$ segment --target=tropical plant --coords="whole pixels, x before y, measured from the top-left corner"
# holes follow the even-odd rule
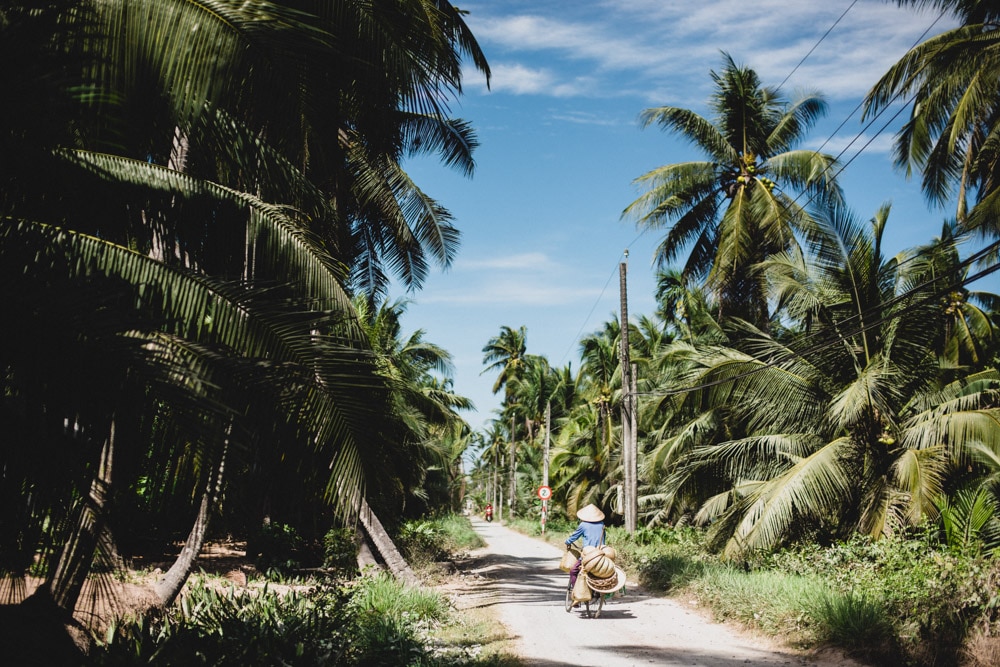
[[[958,222],[965,228],[979,228],[990,234],[996,235],[997,186],[997,97],[1000,90],[1000,31],[997,27],[1000,12],[993,2],[951,0],[897,0],[897,4],[922,8],[931,7],[956,16],[961,25],[928,39],[910,50],[876,83],[866,97],[864,115],[874,115],[901,98],[912,105],[910,118],[897,135],[894,162],[908,174],[921,170],[924,194],[935,204],[943,204],[955,195]],[[974,205],[979,213],[969,213]]]
[[[0,11],[3,50],[26,68],[4,68],[4,85],[33,81],[22,104],[9,105],[0,138],[7,158],[0,173],[0,284],[17,326],[3,326],[3,419],[15,444],[4,451],[3,496],[35,498],[26,509],[11,511],[18,530],[5,530],[3,549],[8,572],[23,572],[27,554],[40,550],[47,579],[40,592],[71,611],[93,556],[115,521],[110,506],[126,507],[140,488],[144,502],[184,498],[197,519],[162,596],[171,600],[194,560],[220,491],[240,478],[222,471],[279,463],[305,497],[326,500],[344,516],[355,508],[364,482],[380,482],[373,464],[395,444],[389,398],[344,286],[359,286],[377,295],[385,261],[410,286],[419,286],[427,252],[446,265],[457,240],[445,210],[419,191],[398,165],[404,155],[428,150],[468,172],[475,141],[466,123],[447,118],[444,99],[460,91],[462,55],[488,74],[488,68],[459,11],[446,2],[415,0],[390,8],[353,2],[288,6],[211,2],[80,2],[64,6],[9,5]],[[38,344],[46,340],[61,353],[45,358]],[[147,441],[148,451],[127,445]]]
[[[834,158],[814,151],[793,149],[803,139],[805,131],[825,112],[825,102],[817,95],[806,95],[788,104],[776,89],[762,86],[757,74],[725,54],[723,71],[710,73],[716,88],[709,105],[715,117],[709,120],[689,109],[667,106],[646,109],[639,118],[644,127],[655,123],[686,138],[708,157],[708,161],[693,161],[662,166],[641,176],[634,182],[648,190],[625,209],[623,215],[634,218],[641,229],[668,229],[656,252],[658,264],[666,266],[687,248],[689,253],[682,273],[689,278],[706,279],[720,312],[766,326],[769,316],[763,281],[752,271],[757,262],[796,245],[795,233],[807,220],[806,204],[837,195]],[[787,187],[806,193],[810,198],[801,202]]]
[[[766,261],[765,269],[788,316],[807,324],[781,341],[744,323],[734,345],[679,349],[688,357],[682,387],[672,398],[675,414],[690,419],[676,424],[678,438],[694,439],[663,486],[668,502],[692,493],[700,495],[699,521],[711,524],[716,543],[731,557],[741,557],[756,549],[766,549],[815,529],[842,536],[855,530],[875,537],[892,534],[937,513],[935,506],[951,474],[971,458],[973,442],[993,451],[1000,446],[1000,430],[995,428],[998,372],[989,370],[947,382],[942,376],[934,349],[944,330],[944,314],[934,294],[946,286],[929,279],[919,263],[883,259],[880,247],[889,209],[883,208],[865,228],[840,206],[832,206],[814,228],[812,261],[792,253]],[[729,436],[704,442],[704,432]],[[712,496],[703,492],[725,480]]]

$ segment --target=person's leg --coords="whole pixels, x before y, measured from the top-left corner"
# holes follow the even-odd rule
[[[582,565],[582,560],[578,559],[575,565],[571,568],[570,573],[570,580],[569,585],[571,589],[575,584],[581,569]]]

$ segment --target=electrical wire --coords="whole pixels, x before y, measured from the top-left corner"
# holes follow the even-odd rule
[[[838,321],[839,326],[857,319],[862,324],[830,340],[798,351],[792,350],[798,358],[807,358],[816,355],[832,347],[841,345],[845,340],[879,326],[890,320],[897,319],[911,311],[958,288],[978,280],[1000,270],[1000,264],[996,264],[961,280],[949,284],[914,301],[891,313],[866,321],[865,315],[878,311],[883,313],[894,305],[917,295],[942,278],[936,277],[922,283],[893,298],[881,303],[877,307]],[[651,392],[637,392],[638,395],[664,397],[705,389],[736,381],[752,375],[781,365],[785,359],[763,362],[757,367],[734,376],[670,390]],[[791,343],[798,344],[821,335],[828,335],[829,331],[813,332]],[[999,240],[975,254],[984,254],[1000,247]],[[959,264],[959,268],[966,268],[979,258],[971,256]]]
[[[859,132],[835,157],[833,163],[825,167],[821,175],[825,174],[833,164],[838,164],[839,168],[831,177],[835,179],[867,149],[898,117],[912,101],[912,97],[898,109],[894,115],[845,163],[839,164],[840,159],[864,134],[881,116],[899,96],[898,92]],[[816,42],[779,85],[779,90],[786,83],[857,3],[856,0],[850,4]],[[571,344],[561,358],[559,365],[566,359],[582,333],[604,295],[614,275],[614,270],[618,268],[617,262],[605,284]],[[817,150],[818,153],[835,138],[838,133],[863,105],[861,100]],[[947,13],[943,11],[921,34],[914,42],[911,48],[920,43],[933,28]],[[626,246],[625,255],[649,229],[647,226]],[[808,206],[820,193],[813,193],[803,205]],[[790,202],[794,206],[806,192],[801,192]]]
[[[778,86],[779,91],[791,77],[816,49],[840,22],[853,7],[857,4],[858,0],[854,0],[817,41],[813,46]]]

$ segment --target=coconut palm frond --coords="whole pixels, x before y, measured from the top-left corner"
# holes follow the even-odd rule
[[[735,557],[749,549],[772,548],[787,534],[789,526],[798,517],[820,517],[839,505],[847,495],[851,486],[849,476],[841,465],[841,459],[846,454],[847,440],[842,438],[828,443],[808,456],[797,461],[785,473],[755,488],[747,497],[753,509],[743,514],[740,522],[728,541],[725,553],[727,557]]]

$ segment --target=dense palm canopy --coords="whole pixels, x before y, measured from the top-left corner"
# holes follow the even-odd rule
[[[788,102],[728,56],[714,80],[710,119],[678,106],[645,110],[643,124],[658,124],[691,142],[707,159],[664,166],[636,179],[646,191],[624,211],[644,229],[666,230],[659,247],[655,313],[624,324],[611,319],[580,341],[581,367],[552,432],[551,482],[555,504],[570,517],[584,503],[602,505],[610,523],[618,522],[622,458],[620,333],[628,325],[630,359],[638,365],[639,515],[648,526],[694,523],[706,527],[710,545],[737,560],[799,540],[833,541],[859,532],[872,538],[906,533],[923,523],[937,524],[942,541],[961,549],[996,546],[1000,441],[1000,386],[997,296],[976,288],[973,282],[997,270],[995,244],[961,255],[970,228],[996,235],[995,165],[997,81],[996,26],[1000,12],[995,2],[900,0],[900,4],[934,7],[952,13],[966,24],[916,47],[888,73],[868,97],[868,113],[876,113],[900,94],[916,94],[913,117],[898,137],[897,158],[910,169],[923,169],[928,192],[940,200],[957,195],[960,219],[944,223],[940,237],[888,257],[884,244],[891,208],[886,204],[867,221],[852,214],[833,179],[839,167],[832,157],[796,148],[826,107],[817,94]],[[533,443],[512,432],[511,414],[537,414],[540,364],[513,327],[507,326],[484,349],[487,369],[503,371],[493,391],[507,387],[499,420],[493,422],[492,462],[502,461],[503,442]],[[517,486],[524,499],[538,483],[542,472],[521,466],[517,473],[534,481]],[[977,206],[966,216],[964,197]]]
[[[928,39],[910,50],[877,82],[866,98],[865,114],[876,114],[898,99],[912,104],[910,118],[896,139],[895,163],[909,174],[921,171],[924,192],[933,203],[942,205],[954,197],[958,220],[965,225],[996,235],[997,189],[997,101],[1000,90],[1000,10],[993,1],[897,0],[898,4],[939,9],[956,17],[962,23],[958,27]],[[970,210],[978,204],[983,205],[974,216]]]
[[[224,484],[230,499],[287,499],[248,512],[298,512],[322,499],[344,518],[353,511],[364,488],[394,490],[403,481],[378,474],[394,448],[425,435],[408,416],[419,396],[448,413],[463,403],[443,386],[405,395],[384,361],[388,354],[409,355],[413,349],[377,349],[351,302],[354,291],[376,300],[392,272],[411,288],[420,286],[429,259],[447,265],[458,238],[447,212],[408,178],[399,161],[416,152],[429,152],[469,174],[476,140],[467,123],[448,117],[448,100],[461,92],[461,63],[466,59],[488,75],[488,66],[460,11],[444,0],[414,0],[390,5],[353,2],[272,3],[81,0],[75,2],[7,4],[0,12],[3,88],[22,91],[16,104],[4,105],[0,141],[0,288],[10,309],[0,330],[3,378],[0,418],[9,438],[3,452],[2,496],[32,499],[3,505],[3,571],[22,574],[38,552],[56,603],[71,609],[95,548],[107,549],[105,535],[142,524],[127,520],[131,510],[191,518],[199,496],[217,502]],[[256,496],[242,493],[236,481],[264,481]]]
[[[834,157],[796,148],[811,125],[825,112],[825,102],[817,95],[806,95],[788,104],[775,89],[763,86],[756,73],[725,55],[723,71],[711,74],[716,89],[708,105],[714,115],[710,120],[688,109],[670,106],[646,109],[641,116],[643,126],[655,124],[683,136],[709,159],[662,166],[639,177],[635,182],[647,191],[625,209],[624,215],[634,218],[642,229],[667,230],[655,258],[664,267],[687,251],[684,275],[707,281],[724,313],[762,324],[768,321],[767,304],[760,278],[751,269],[769,255],[792,248],[796,242],[795,233],[805,222],[807,205],[814,199],[836,195]],[[798,199],[797,192],[806,193],[807,199]]]
[[[888,213],[883,209],[866,228],[837,208],[821,223],[812,262],[794,255],[772,259],[766,267],[789,310],[811,327],[780,341],[754,329],[741,333],[739,347],[714,347],[683,351],[689,360],[683,383],[704,387],[676,395],[678,415],[691,403],[716,410],[727,424],[727,438],[688,445],[666,486],[682,496],[691,484],[716,491],[703,497],[698,519],[713,523],[715,533],[732,556],[772,545],[798,532],[818,527],[838,535],[855,529],[875,536],[891,533],[936,513],[933,502],[939,497],[951,466],[970,457],[960,444],[972,439],[994,449],[1000,445],[1000,432],[994,428],[997,373],[992,371],[943,386],[933,339],[941,335],[944,312],[934,295],[938,287],[921,270],[921,264],[882,258],[880,247]],[[685,446],[684,428],[673,446]]]

